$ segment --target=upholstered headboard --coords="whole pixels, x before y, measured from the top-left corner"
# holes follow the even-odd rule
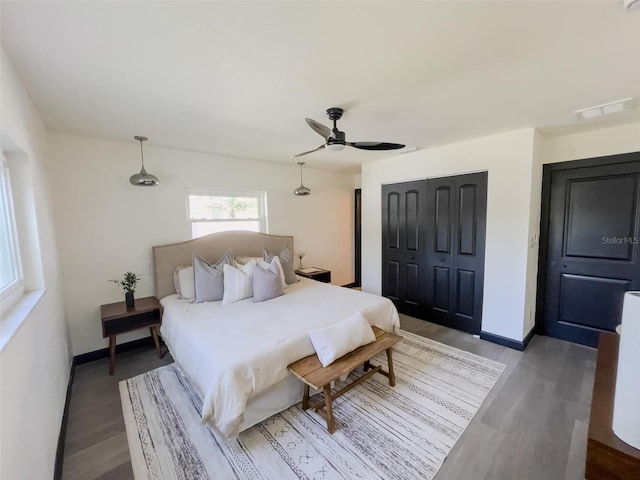
[[[245,256],[262,256],[264,247],[273,253],[278,253],[286,244],[293,255],[293,236],[280,236],[244,231],[230,231],[212,234],[184,242],[166,245],[154,246],[153,251],[155,271],[155,295],[159,299],[176,292],[173,279],[173,273],[178,266],[192,266],[192,258],[195,253],[209,262],[216,262],[226,251],[231,250],[236,257]]]

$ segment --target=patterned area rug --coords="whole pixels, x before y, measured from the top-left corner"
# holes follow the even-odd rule
[[[338,429],[334,435],[327,434],[325,421],[312,411],[303,411],[298,404],[241,433],[236,440],[228,440],[218,433],[200,425],[201,399],[176,364],[165,366],[119,383],[133,468],[136,479],[332,479],[432,479],[505,368],[502,364],[402,331],[404,338],[394,349],[395,387],[389,387],[387,377],[376,374],[335,401],[333,410]],[[387,364],[383,354],[373,362]],[[361,368],[352,377],[362,375]]]

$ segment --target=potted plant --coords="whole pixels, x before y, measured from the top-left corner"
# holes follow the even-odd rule
[[[122,280],[109,280],[118,285],[122,288],[125,293],[125,300],[127,308],[131,308],[134,307],[134,294],[137,283],[140,279],[135,273],[131,272],[126,272]]]

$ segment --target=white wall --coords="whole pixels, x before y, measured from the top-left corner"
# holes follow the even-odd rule
[[[640,122],[568,135],[546,137],[531,129],[486,137],[381,160],[363,165],[362,176],[363,200],[363,290],[381,293],[381,197],[380,186],[384,184],[488,170],[488,198],[484,301],[482,331],[520,341],[532,330],[535,321],[542,176],[543,164],[640,151]]]
[[[483,318],[482,331],[517,340],[523,339],[527,263],[529,244],[533,157],[534,129],[528,129],[462,142],[363,164],[362,175],[363,215],[362,223],[363,233],[362,253],[363,257],[362,290],[381,294],[381,184],[483,171],[488,171],[488,187]]]
[[[24,260],[25,285],[27,289],[45,290],[41,299],[25,318],[20,327],[3,346],[0,356],[1,389],[0,396],[0,477],[4,479],[45,479],[53,477],[55,456],[71,363],[67,328],[63,307],[48,180],[44,170],[47,159],[45,129],[42,120],[29,99],[5,53],[1,51],[0,82],[2,104],[2,148],[9,151],[9,162],[15,173],[16,181],[13,187],[22,212],[19,228],[22,253],[29,257]],[[4,320],[10,312],[2,312]]]
[[[545,144],[543,163],[552,163],[603,156],[640,151],[640,122],[617,126],[568,135],[542,137],[541,141]]]
[[[120,277],[127,270],[142,272],[152,261],[152,246],[190,239],[190,228],[186,220],[185,192],[188,187],[213,187],[267,191],[269,234],[294,235],[294,249],[307,253],[303,263],[332,269],[332,283],[340,285],[353,282],[353,205],[354,175],[332,173],[305,167],[304,182],[313,191],[309,197],[295,197],[292,192],[299,184],[299,168],[296,164],[286,165],[221,157],[208,154],[154,147],[152,137],[144,146],[146,169],[160,178],[160,186],[143,188],[130,185],[127,178],[140,169],[139,145],[135,141],[124,143],[57,133],[49,133],[49,146],[52,162],[51,178],[55,187],[54,203],[63,272],[63,287],[74,355],[106,347],[108,341],[102,338],[99,311],[99,305],[122,300],[122,292],[107,280]],[[135,294],[139,297],[152,295],[154,291],[152,276],[144,276]],[[143,336],[144,332],[117,337],[119,344]]]
[[[542,164],[546,155],[546,144],[539,132],[535,132],[532,156],[529,222],[529,242],[527,256],[527,262],[525,294],[524,322],[522,336],[526,337],[535,326],[536,312],[536,301],[539,245],[541,206],[542,180]]]

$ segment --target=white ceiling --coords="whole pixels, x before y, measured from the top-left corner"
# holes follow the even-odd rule
[[[573,132],[601,126],[604,121],[588,121],[577,125],[572,111],[626,97],[640,98],[640,12],[625,12],[622,0],[591,2],[483,2],[6,2],[1,3],[2,44],[50,130],[134,143],[133,135],[148,135],[150,144],[269,161],[295,163],[289,156],[321,145],[324,141],[303,122],[306,116],[330,125],[324,113],[327,107],[340,106],[347,110],[339,125],[350,141],[388,141],[427,148],[469,138],[528,127],[543,127],[546,134]],[[368,152],[347,148],[341,152],[322,151],[303,158],[311,167],[356,172],[361,163],[397,153]],[[640,120],[640,108],[606,119],[613,124]]]

